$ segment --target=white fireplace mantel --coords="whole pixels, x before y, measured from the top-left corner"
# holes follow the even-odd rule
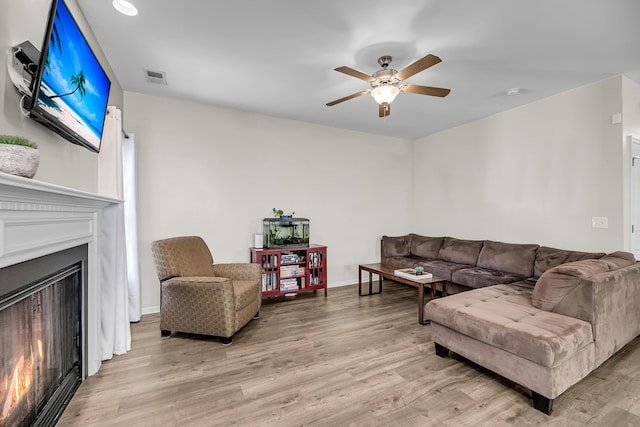
[[[101,230],[103,209],[123,203],[122,201],[31,179],[0,173],[0,268],[81,245],[88,244],[88,259],[86,307],[85,306],[87,333],[85,375],[94,375],[101,365],[101,323],[100,286],[101,254],[102,240],[110,239],[108,230]]]

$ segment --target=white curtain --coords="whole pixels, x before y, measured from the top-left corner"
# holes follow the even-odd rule
[[[119,355],[126,353],[131,347],[131,339],[128,303],[127,268],[125,252],[125,232],[124,209],[123,203],[111,205],[103,209],[102,218],[101,300],[102,361],[112,358],[114,354]]]
[[[130,321],[135,322],[139,321],[142,315],[141,308],[141,285],[138,256],[137,219],[137,177],[136,156],[135,135],[127,134],[122,141],[123,180],[124,202],[125,231],[126,251],[128,292],[129,300],[129,315]]]
[[[114,203],[103,209],[101,221],[101,319],[101,332],[102,360],[106,360],[130,350],[131,342],[129,311],[129,300],[125,238],[125,211],[123,203]],[[113,107],[108,107],[100,152],[98,156],[98,194],[119,200],[123,200],[122,130],[121,111]]]

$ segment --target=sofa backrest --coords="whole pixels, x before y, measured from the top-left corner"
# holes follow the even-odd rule
[[[410,254],[427,259],[437,259],[445,238],[443,237],[432,237],[417,235],[419,234],[410,234],[411,239],[410,248]]]
[[[410,256],[411,242],[411,235],[404,235],[402,236],[383,236],[381,242],[381,262],[385,263],[387,259],[394,257]]]
[[[526,277],[531,277],[533,273],[536,254],[539,245],[535,244],[516,244],[492,241],[486,240],[484,243],[477,259],[477,266],[487,269],[522,275]]]
[[[516,244],[492,241],[458,239],[450,237],[431,237],[411,233],[406,235],[394,236],[383,236],[381,243],[381,263],[398,262],[401,257],[418,257],[428,259],[439,259],[460,264],[472,265],[484,268],[538,278],[546,271],[559,265],[576,261],[601,258],[605,255],[604,251],[596,253],[565,250],[531,244]],[[531,259],[532,249],[535,257]],[[414,265],[408,259],[407,264]],[[528,265],[532,262],[532,268]]]
[[[472,265],[476,265],[484,241],[480,240],[467,240],[445,237],[443,244],[439,251],[438,258],[442,260],[459,264]]]
[[[546,271],[552,268],[565,263],[589,259],[598,259],[604,256],[605,252],[594,253],[564,250],[542,246],[537,251],[534,267],[533,274],[534,277],[539,277]]]

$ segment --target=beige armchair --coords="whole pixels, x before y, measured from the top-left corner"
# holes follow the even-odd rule
[[[261,268],[260,264],[242,263],[214,264],[212,256],[204,240],[197,236],[186,236],[154,241],[151,246],[161,287],[160,320],[161,336],[170,336],[172,332],[179,332],[208,335],[220,337],[224,344],[231,344],[233,334],[253,319],[257,319],[261,303]]]

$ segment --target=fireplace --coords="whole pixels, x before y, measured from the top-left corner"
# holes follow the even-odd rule
[[[103,279],[101,274],[110,263],[102,260],[120,237],[109,221],[111,213],[122,201],[53,184],[0,173],[0,425],[52,425],[82,380],[97,373],[103,360],[101,313],[101,285]],[[5,327],[10,321],[18,326]]]
[[[44,426],[54,425],[82,380],[84,358],[83,349],[85,329],[83,325],[86,288],[87,245],[82,245],[0,269],[0,372],[0,425],[8,427],[27,425]]]

